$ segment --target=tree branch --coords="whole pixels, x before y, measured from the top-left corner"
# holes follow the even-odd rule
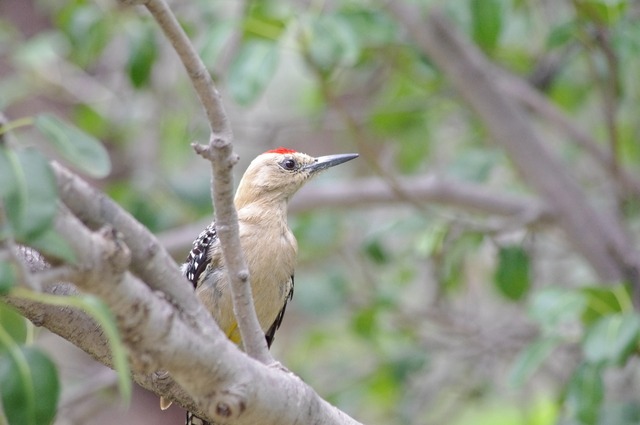
[[[504,70],[495,70],[500,73],[500,77],[496,79],[498,85],[505,93],[525,106],[545,120],[567,136],[576,144],[582,148],[606,170],[624,190],[630,191],[640,197],[640,180],[625,167],[621,164],[616,164],[610,152],[605,149],[586,131],[574,122],[559,108],[548,100],[525,81]]]
[[[243,348],[248,355],[264,364],[271,364],[275,362],[268,349],[264,333],[261,328],[255,310],[251,289],[249,271],[240,244],[238,219],[236,210],[233,203],[234,186],[231,168],[237,161],[237,156],[232,151],[231,143],[213,138],[208,146],[193,144],[194,149],[197,153],[211,162],[213,176],[212,187],[212,197],[215,204],[216,232],[224,248],[223,253],[232,292],[232,297],[234,312],[241,336]]]
[[[212,195],[216,220],[216,229],[221,245],[230,282],[234,311],[242,339],[244,348],[249,355],[267,364],[274,362],[268,350],[263,333],[258,321],[253,302],[248,270],[240,244],[237,216],[233,202],[233,180],[231,169],[237,162],[237,155],[232,152],[232,131],[220,97],[207,70],[184,31],[164,0],[147,0],[144,4],[157,22],[180,58],[194,87],[207,116],[211,132],[209,147],[198,152],[210,161],[213,169]]]
[[[560,225],[575,248],[587,259],[601,279],[608,281],[626,280],[634,283],[639,289],[638,272],[638,261],[623,230],[614,218],[602,212],[597,212],[590,206],[580,188],[568,175],[558,161],[551,156],[531,126],[524,118],[519,108],[502,95],[495,82],[497,76],[480,52],[460,36],[440,11],[432,9],[427,16],[426,23],[421,20],[419,9],[405,2],[389,2],[388,6],[403,24],[418,46],[438,65],[461,95],[484,121],[495,141],[508,153],[525,180],[537,190],[557,212]]]
[[[206,316],[197,324],[181,314],[163,297],[127,271],[129,259],[128,249],[115,232],[108,228],[93,232],[83,226],[66,208],[61,207],[55,221],[55,229],[68,241],[77,257],[78,264],[68,276],[76,286],[101,298],[113,312],[124,343],[130,351],[132,368],[138,375],[138,381],[146,387],[157,387],[150,374],[160,369],[167,370],[176,382],[194,397],[193,401],[180,399],[183,405],[210,420],[238,424],[287,424],[316,422],[342,424],[358,423],[319,398],[313,390],[296,377],[277,368],[267,367],[246,356],[220,331],[211,316]],[[77,319],[82,317],[78,312],[53,309],[52,313],[57,316],[72,315]],[[90,327],[91,320],[81,319],[86,331],[95,338],[100,338],[99,333]],[[12,303],[25,312],[33,307],[12,298]],[[40,323],[51,318],[40,315]],[[99,356],[102,361],[108,362],[107,357]],[[175,395],[187,397],[176,390]]]
[[[519,195],[498,193],[480,185],[443,178],[436,175],[425,175],[425,176],[401,178],[397,181],[402,193],[411,193],[412,198],[421,202],[437,203],[479,213],[506,216],[529,216],[536,220],[547,220],[552,218],[554,214],[549,208],[535,199]],[[291,201],[290,208],[291,212],[301,212],[326,207],[338,207],[342,208],[363,207],[374,204],[395,204],[399,201],[407,201],[405,197],[381,179],[362,179],[357,181],[336,185],[317,186],[313,188],[303,190]]]
[[[324,208],[365,208],[372,205],[395,206],[399,203],[408,203],[405,193],[411,193],[412,200],[430,204],[439,204],[459,208],[465,211],[502,216],[522,221],[524,225],[555,220],[555,214],[548,206],[533,198],[521,195],[499,193],[483,186],[465,182],[460,182],[433,175],[399,178],[397,182],[400,191],[389,186],[382,178],[369,178],[333,185],[305,187],[290,202],[289,211],[294,214]],[[174,256],[183,255],[191,244],[193,236],[209,223],[209,218],[158,234],[159,242]]]
[[[53,163],[53,169],[56,176],[60,197],[63,202],[77,217],[91,228],[96,229],[106,225],[110,225],[121,233],[124,241],[131,251],[131,270],[153,289],[166,295],[170,301],[194,319],[208,315],[203,306],[194,296],[192,286],[182,274],[173,259],[151,233],[128,213],[106,195],[93,187],[57,163]]]
[[[113,367],[110,347],[97,323],[86,313],[72,307],[63,308],[20,298],[13,296],[6,296],[1,299],[13,307],[36,326],[45,328],[80,348],[97,361],[109,367]],[[154,374],[141,373],[133,370],[133,378],[139,385],[151,391],[176,401],[185,406],[193,403],[192,398],[168,376],[161,377]],[[42,282],[43,293],[60,296],[74,296],[80,293],[75,286],[69,283],[63,283],[47,284]],[[32,271],[28,276],[23,276],[23,279],[38,280],[43,280],[40,272],[36,273]],[[28,265],[28,259],[23,257],[22,261]]]

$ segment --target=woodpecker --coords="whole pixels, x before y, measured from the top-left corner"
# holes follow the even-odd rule
[[[287,304],[293,296],[294,282],[294,271],[297,254],[297,241],[287,223],[287,205],[292,196],[310,179],[322,171],[358,157],[358,154],[343,154],[315,157],[282,147],[264,153],[255,158],[244,173],[236,192],[234,203],[238,213],[240,240],[249,270],[253,297],[258,320],[270,347],[283,318]],[[214,221],[196,239],[182,270],[187,279],[193,284],[198,297],[230,340],[242,347],[241,337],[233,310],[230,286]],[[188,412],[186,425],[208,425],[205,421]]]

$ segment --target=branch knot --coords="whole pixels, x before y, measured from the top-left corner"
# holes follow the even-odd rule
[[[109,264],[114,272],[119,273],[123,273],[129,268],[131,257],[131,253],[129,249],[122,239],[123,235],[112,226],[107,225],[100,229],[98,233],[103,239],[105,243],[103,254],[107,264]]]
[[[216,136],[212,134],[211,138],[210,145],[217,149],[224,149],[230,146],[230,141],[225,138],[217,136]]]
[[[218,397],[214,397],[212,405],[213,409],[211,413],[212,417],[216,418],[219,420],[227,420],[239,417],[246,409],[246,402],[243,396],[237,393],[234,393],[230,391],[222,391]]]

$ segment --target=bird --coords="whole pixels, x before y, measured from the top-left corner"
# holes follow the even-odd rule
[[[268,347],[272,345],[276,333],[282,322],[288,302],[292,299],[294,288],[294,272],[298,248],[296,239],[287,222],[287,207],[290,199],[309,180],[323,171],[358,157],[357,153],[341,154],[315,157],[287,148],[279,147],[257,156],[248,166],[237,187],[234,203],[238,216],[240,242],[248,266],[255,309],[259,323],[264,333]],[[227,337],[242,348],[242,341],[233,309],[230,286],[214,220],[196,239],[186,261],[182,267],[182,272],[193,285],[199,299],[211,314]],[[208,425],[209,423],[188,411],[186,425]]]

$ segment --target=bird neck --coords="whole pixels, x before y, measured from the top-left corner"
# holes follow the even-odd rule
[[[235,204],[238,213],[239,219],[263,225],[272,225],[288,227],[287,222],[287,199],[267,199],[263,198],[252,202],[238,202],[237,198]]]

